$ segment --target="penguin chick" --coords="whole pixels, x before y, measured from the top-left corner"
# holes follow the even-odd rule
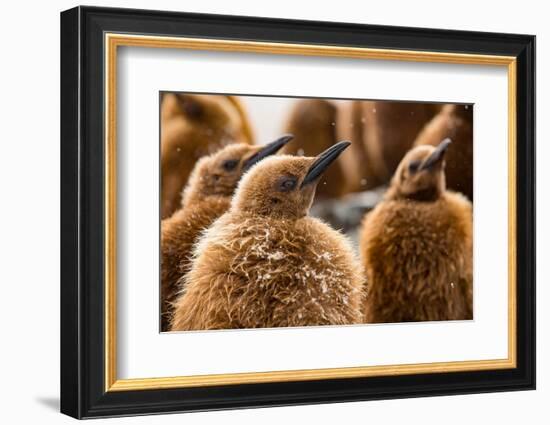
[[[455,191],[461,192],[473,201],[473,105],[449,105],[444,106],[441,111],[427,124],[419,134],[415,141],[415,146],[428,144],[436,147],[438,143],[445,138],[453,139],[453,143],[446,154],[446,177],[447,187]]]
[[[218,217],[229,209],[232,195],[242,174],[260,160],[279,151],[286,143],[292,139],[291,135],[286,135],[264,146],[254,146],[243,144],[233,144],[212,155],[200,159],[192,172],[188,185],[184,191],[182,208],[175,213],[169,218],[162,221],[161,228],[161,286],[162,312],[161,329],[164,331],[169,329],[170,317],[173,303],[179,290],[179,279],[188,269],[193,245],[202,231],[209,226]]]
[[[161,102],[161,217],[166,218],[179,208],[181,201],[181,193],[197,160],[203,156],[210,154],[231,143],[245,143],[252,144],[253,140],[247,115],[237,99],[231,96],[186,94],[180,93],[164,93]]]
[[[238,328],[252,328],[351,324],[361,322],[362,278],[361,269],[348,242],[344,236],[319,220],[307,215],[313,200],[316,186],[323,172],[350,143],[342,142],[333,146],[315,158],[282,155],[266,159],[249,171],[240,182],[229,211],[217,220],[204,234],[195,247],[195,258],[191,269],[186,278],[186,288],[177,300],[172,325],[172,331]]]
[[[394,322],[472,319],[472,205],[463,195],[445,190],[444,155],[451,141],[446,139],[436,147],[424,146],[415,147],[406,154],[396,171],[383,201],[364,218],[360,234],[360,252],[369,287],[364,310],[366,322]]]

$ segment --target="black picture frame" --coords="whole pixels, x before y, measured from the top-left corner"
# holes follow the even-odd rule
[[[61,13],[61,412],[77,418],[83,418],[269,406],[306,404],[535,389],[535,37],[528,35],[489,33],[336,23],[122,9],[77,7]],[[104,179],[105,173],[104,154],[104,36],[105,32],[150,34],[173,36],[373,48],[513,56],[517,58],[517,277],[517,367],[512,369],[288,382],[132,391],[105,392],[104,301]]]

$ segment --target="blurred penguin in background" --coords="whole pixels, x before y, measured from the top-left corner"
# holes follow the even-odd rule
[[[446,154],[446,177],[447,187],[454,191],[461,192],[473,202],[473,105],[453,105],[449,104],[444,106],[440,112],[425,126],[416,139],[415,146],[424,145],[437,146],[440,141],[446,138],[450,138],[453,142]]]
[[[278,152],[293,136],[286,135],[264,146],[256,146],[244,144],[232,144],[215,153],[200,159],[193,170],[183,195],[182,208],[177,211],[170,217],[162,221],[161,228],[161,284],[162,314],[161,327],[163,331],[169,330],[169,326],[173,303],[178,292],[182,289],[179,284],[180,278],[188,271],[192,253],[192,247],[203,230],[210,226],[213,221],[229,209],[231,198],[239,180],[244,172],[263,159]]]
[[[360,236],[360,252],[369,287],[364,310],[366,322],[375,323],[472,319],[473,312],[472,281],[472,205],[464,195],[446,190],[444,156],[452,142],[447,138],[436,147],[425,145],[412,148],[398,166],[384,199],[363,220]]]
[[[161,218],[167,218],[181,206],[181,193],[197,160],[203,156],[210,154],[231,143],[240,143],[253,144],[253,139],[251,129],[246,113],[237,98],[231,96],[186,94],[180,93],[162,93],[161,99]]]
[[[342,104],[339,110],[339,118],[337,128],[339,138],[345,138],[352,141],[352,148],[341,157],[343,168],[347,173],[348,190],[354,192],[368,190],[388,183],[393,175],[400,161],[411,147],[415,139],[424,126],[439,110],[441,106],[436,104],[390,101],[349,101]]]
[[[326,198],[338,198],[348,193],[369,190],[388,183],[400,161],[410,148],[418,134],[423,128],[441,109],[440,104],[425,104],[409,102],[385,101],[350,101],[318,99],[305,99],[298,101],[290,113],[285,129],[297,136],[287,148],[286,152],[296,154],[312,155],[320,149],[325,149],[341,139],[351,140],[352,145],[336,162],[327,173],[318,188],[319,200]]]
[[[321,150],[325,150],[336,143],[336,131],[337,107],[333,102],[323,99],[303,99],[296,102],[290,113],[290,115],[284,131],[295,135],[294,140],[285,147],[285,153],[301,156],[313,156]],[[344,171],[338,160],[327,170],[318,185],[316,193],[317,199],[340,197],[347,192],[347,185]]]
[[[196,246],[194,259],[191,270],[186,276],[186,287],[176,303],[172,325],[174,331],[237,328],[252,328],[348,324],[361,322],[363,279],[360,266],[347,239],[324,223],[308,215],[321,175],[350,143],[342,142],[331,147],[316,157],[273,156],[257,164],[241,179],[229,211],[218,219],[204,234]]]

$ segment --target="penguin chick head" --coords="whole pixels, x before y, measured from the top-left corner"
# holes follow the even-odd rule
[[[162,126],[161,131],[161,159],[164,169],[172,169],[174,173],[178,173],[177,166],[182,163],[195,160],[231,143],[250,143],[251,138],[245,129],[246,125],[235,104],[228,96],[200,95],[176,93],[165,93],[162,98],[161,109]]]
[[[229,145],[215,153],[200,159],[194,168],[188,185],[184,193],[183,200],[184,204],[188,198],[193,195],[197,195],[202,197],[211,196],[232,196],[235,189],[243,173],[245,172],[260,160],[276,153],[287,143],[294,137],[290,135],[285,135],[272,142],[262,146],[256,145],[250,145],[242,143]]]
[[[350,142],[340,142],[327,149],[316,157],[281,155],[263,160],[246,173],[240,182],[233,199],[232,210],[256,215],[287,219],[298,219],[306,216],[313,201],[317,184],[326,168],[349,146]]]
[[[204,135],[203,139],[209,135],[211,140],[213,133],[221,131],[227,131],[231,133],[236,133],[240,131],[241,119],[233,106],[229,96],[207,95],[203,95],[179,93],[164,93],[162,97],[161,110],[161,117],[165,119],[180,118],[186,121],[189,127],[196,127],[207,126],[208,133]]]
[[[446,187],[444,170],[445,166],[444,156],[447,149],[451,143],[451,140],[447,138],[437,146],[424,145],[415,147],[406,154],[400,163],[393,177],[388,191],[386,197],[388,199],[407,199],[421,201],[430,201],[438,199],[441,194],[445,191]]]

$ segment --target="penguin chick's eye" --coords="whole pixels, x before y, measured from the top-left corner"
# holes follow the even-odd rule
[[[296,187],[297,183],[297,178],[295,177],[282,177],[278,183],[278,190],[282,192],[287,192],[291,191]]]
[[[408,167],[409,169],[409,173],[412,174],[416,173],[418,170],[421,164],[421,161],[419,160],[415,160],[410,162]]]
[[[227,160],[222,163],[223,168],[227,171],[231,171],[235,169],[240,161],[233,159],[231,160]]]
[[[182,111],[188,118],[193,119],[198,119],[202,117],[203,113],[203,108],[200,104],[193,100],[185,96],[178,96],[178,100]]]

